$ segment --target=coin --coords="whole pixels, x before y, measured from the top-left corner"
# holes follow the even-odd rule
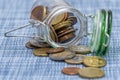
[[[86,56],[85,55],[77,54],[76,53],[75,57],[74,57],[70,59],[65,59],[65,62],[71,64],[79,64],[83,63],[83,61]]]
[[[63,28],[66,28],[72,26],[72,22],[70,21],[63,21],[63,22],[56,24],[58,25],[53,26],[55,30],[55,31],[59,30]]]
[[[70,75],[74,75],[78,74],[78,70],[81,68],[73,67],[65,67],[67,68],[63,68],[62,71],[64,74]]]
[[[32,49],[36,48],[38,47],[36,47],[30,44],[32,43],[28,42],[25,44],[26,48]]]
[[[73,33],[78,29],[69,29],[71,30],[67,30],[67,31],[63,33],[58,35],[58,38],[65,35],[69,33]]]
[[[61,30],[56,32],[58,35],[63,33],[71,29],[73,29],[72,25],[71,27],[69,27],[62,29]]]
[[[34,49],[33,52],[35,56],[45,56],[43,57],[48,56],[47,51],[51,48],[41,48],[37,49]]]
[[[67,20],[72,22],[72,26],[73,25],[77,23],[77,18],[73,16],[70,16],[70,18],[69,16]]]
[[[75,54],[70,51],[66,50],[65,51],[53,54],[50,54],[49,57],[53,60],[63,60],[71,58],[75,56]]]
[[[81,45],[79,46],[70,46],[69,48],[70,50],[75,52],[78,53],[82,54],[86,54],[91,52],[91,49],[90,48],[86,46]]]
[[[70,40],[75,37],[75,34],[71,33],[67,34],[59,38],[59,42],[63,43],[64,42]]]
[[[60,23],[60,22],[65,20],[67,16],[67,13],[63,13],[58,15],[54,17],[56,18],[53,18],[53,19],[51,23],[53,25]]]
[[[49,53],[57,53],[62,52],[66,49],[63,47],[59,47],[55,48],[51,48],[46,52]]]
[[[53,33],[55,38],[55,42],[58,42],[58,38],[57,34],[52,26],[50,26],[51,30]]]
[[[31,13],[31,18],[37,20],[43,21],[46,16],[47,12],[47,8],[43,6],[38,6],[34,8]]]
[[[82,69],[81,70],[80,68],[78,72],[81,77],[88,78],[99,78],[104,76],[105,75],[104,71],[98,68],[92,67],[87,67]]]
[[[51,28],[50,26],[50,35],[52,40],[55,41],[56,41],[56,37],[52,29]]]
[[[30,41],[28,42],[32,43],[30,44],[36,47],[50,47],[50,45],[45,42],[40,42],[36,39],[30,39]]]
[[[91,67],[102,67],[106,65],[106,60],[100,57],[96,56],[88,56],[90,57],[86,57],[83,61],[84,65]]]

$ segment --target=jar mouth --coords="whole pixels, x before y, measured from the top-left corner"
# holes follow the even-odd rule
[[[63,7],[59,7],[58,9],[58,6],[55,10],[54,8],[53,11],[48,15],[44,21],[44,24],[45,22],[48,26],[46,27],[53,27],[51,25],[52,21],[56,16],[61,14],[68,13],[73,14],[67,17],[73,17],[73,16],[77,19],[77,23],[71,27],[73,27],[73,30],[74,28],[73,32],[75,33],[73,34],[71,33],[67,34],[67,32],[69,31],[65,31],[65,33],[63,33],[60,35],[65,34],[67,35],[65,35],[61,37],[60,37],[58,42],[53,41],[51,37],[50,38],[50,33],[49,36],[48,40],[49,38],[48,42],[49,40],[48,44],[49,43],[55,47],[60,46],[66,47],[67,48],[69,46],[74,45],[78,45],[83,37],[84,37],[86,33],[85,32],[87,24],[86,26],[87,19],[86,18],[86,17],[77,10],[71,7],[61,6]],[[54,31],[57,31],[57,33],[62,30],[62,28],[58,30],[56,30],[60,27],[56,26],[58,27],[54,29],[57,29]],[[69,36],[69,39],[64,41],[64,38],[68,38]],[[60,42],[61,40],[65,42]],[[76,31],[75,32],[74,30],[78,30]],[[60,16],[59,20],[61,18]],[[60,36],[59,34],[58,37]],[[65,23],[64,21],[63,23]]]

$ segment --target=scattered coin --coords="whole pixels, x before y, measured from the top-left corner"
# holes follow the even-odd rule
[[[106,60],[100,57],[96,56],[88,56],[90,57],[86,57],[83,61],[84,65],[91,67],[102,67],[106,65]]]
[[[31,13],[31,18],[37,20],[43,21],[47,13],[47,8],[43,6],[38,6],[34,8]]]
[[[60,23],[60,22],[65,20],[67,17],[67,13],[63,13],[58,15],[54,18],[53,19],[51,24],[54,25]]]
[[[62,52],[66,49],[63,47],[59,47],[55,48],[51,48],[46,52],[49,53],[57,53]]]
[[[38,47],[36,47],[30,44],[32,43],[28,42],[25,44],[26,48],[32,49],[36,48]]]
[[[81,77],[88,78],[99,78],[104,76],[105,75],[104,71],[98,68],[91,67],[87,67],[82,69],[81,70],[80,68],[78,72]]]
[[[76,53],[75,57],[74,57],[70,59],[65,59],[65,62],[71,64],[79,64],[83,63],[83,61],[86,56],[85,55],[77,54]]]
[[[59,38],[59,42],[63,43],[64,42],[68,40],[70,40],[76,36],[72,33],[68,33],[70,34],[67,34]]]
[[[53,54],[49,54],[49,57],[53,60],[63,60],[71,58],[75,56],[75,54],[70,51],[66,50],[65,51]]]
[[[41,48],[37,49],[34,49],[33,52],[35,56],[45,56],[43,57],[48,56],[47,51],[51,48]]]
[[[65,74],[70,75],[74,75],[78,74],[78,70],[81,68],[73,67],[65,67],[67,68],[63,68],[62,72]]]
[[[50,45],[44,42],[40,42],[36,39],[30,39],[30,41],[28,42],[32,43],[30,44],[36,47],[50,47]]]
[[[91,49],[90,48],[86,46],[81,45],[79,46],[70,46],[69,48],[70,50],[75,52],[78,53],[82,54],[86,54],[91,52]]]

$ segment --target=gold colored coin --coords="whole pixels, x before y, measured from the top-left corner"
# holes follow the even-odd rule
[[[72,22],[70,21],[64,21],[60,23],[54,26],[53,26],[55,30],[59,30],[63,28],[66,28],[72,26]]]
[[[51,24],[54,25],[55,25],[65,20],[67,16],[67,13],[63,13],[58,15],[54,18],[53,19]]]
[[[105,75],[104,71],[98,68],[92,67],[87,67],[82,69],[81,70],[80,68],[78,72],[81,77],[88,78],[99,78],[104,76]]]
[[[75,52],[78,53],[82,54],[86,54],[91,52],[91,49],[90,48],[86,46],[81,45],[79,46],[70,46],[69,48],[70,50]]]
[[[86,57],[83,61],[84,65],[91,67],[102,67],[106,65],[106,60],[100,57],[96,56],[88,56],[90,57]]]
[[[56,41],[56,38],[54,33],[52,29],[50,29],[50,35],[53,41]],[[50,26],[50,28],[51,28],[51,27]]]
[[[65,59],[65,62],[71,64],[79,64],[83,63],[83,61],[86,56],[84,55],[79,54],[75,54],[75,57],[74,57],[70,59]]]
[[[44,56],[42,57],[48,56],[47,51],[51,48],[40,48],[38,49],[34,49],[33,52],[35,56]]]
[[[51,37],[52,37],[53,33],[55,38],[56,39],[52,38],[57,42],[58,42],[58,37],[53,27],[52,26],[50,27],[52,32]]]

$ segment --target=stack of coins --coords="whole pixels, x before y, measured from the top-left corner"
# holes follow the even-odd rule
[[[106,60],[100,57],[96,56],[87,56],[88,53],[91,53],[91,49],[89,47],[81,45],[79,46],[70,46],[66,49],[63,47],[53,48],[45,42],[41,42],[39,38],[35,38],[26,43],[26,47],[32,49],[33,49],[33,53],[35,56],[42,57],[48,57],[52,60],[57,61],[55,60],[62,61],[63,61],[67,63],[68,64],[78,65],[78,64],[82,65],[82,63],[85,67],[86,68],[71,67],[67,67],[63,68],[62,72],[65,74],[70,75],[80,75],[80,77],[89,78],[99,78],[104,76],[105,75],[104,71],[100,69],[100,67],[104,67],[106,64]],[[56,42],[64,43],[65,41],[69,41],[71,39],[75,37],[75,31],[78,30],[73,28],[75,27],[73,27],[77,22],[77,18],[72,15],[69,16],[69,13],[62,13],[64,14],[57,15],[52,21],[50,27],[50,34],[52,39]],[[42,6],[38,6],[34,8],[31,13],[31,17],[32,19],[36,19],[42,21],[44,20],[48,13],[49,12],[47,7]]]

